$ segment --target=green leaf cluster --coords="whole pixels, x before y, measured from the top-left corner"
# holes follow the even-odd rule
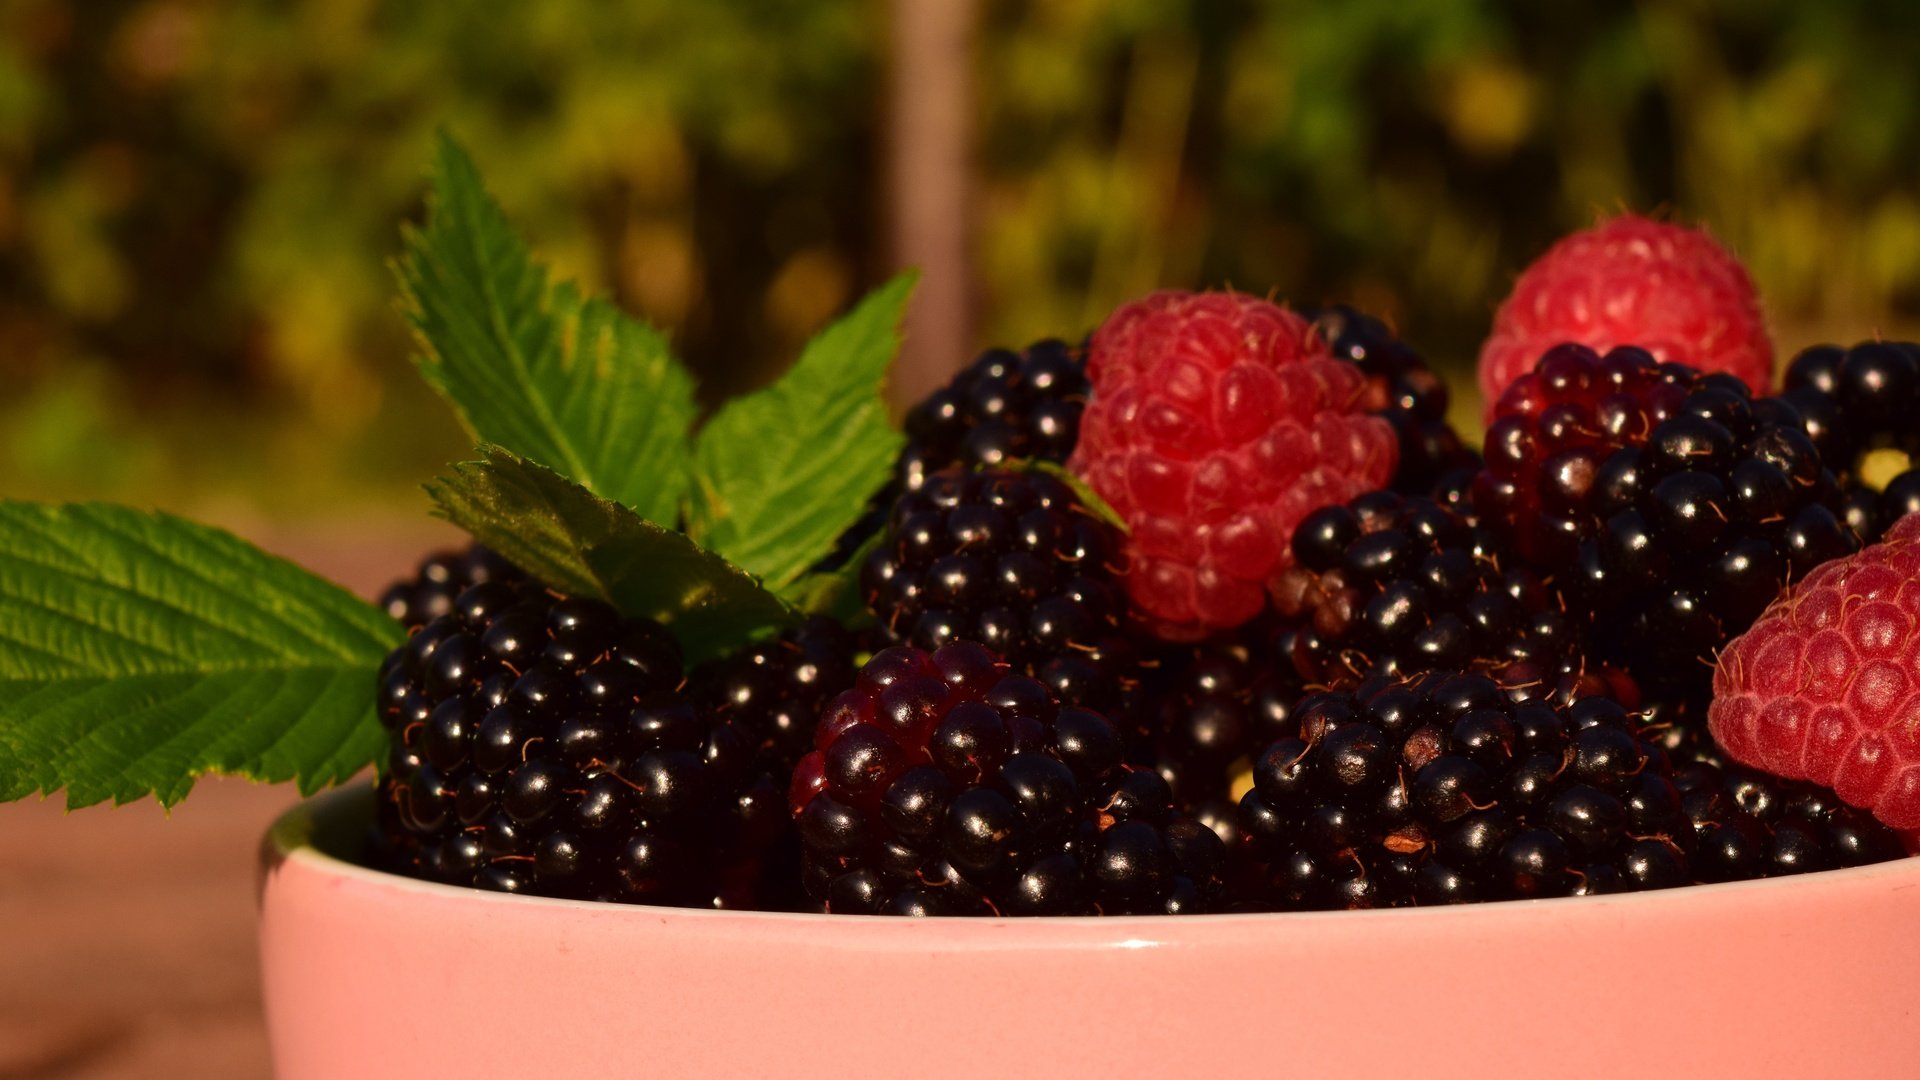
[[[881,395],[912,278],[896,278],[815,339],[782,379],[725,405],[700,428],[692,380],[660,332],[550,276],[509,226],[465,152],[441,138],[425,227],[406,231],[397,270],[404,309],[420,343],[418,367],[479,443],[478,456],[426,485],[437,512],[551,586],[670,624],[691,660],[715,655],[811,611],[844,606],[848,571],[812,572],[886,479],[902,439],[889,423]],[[171,805],[209,771],[299,782],[303,791],[343,780],[379,759],[386,740],[375,713],[375,669],[404,636],[393,619],[340,588],[217,529],[127,507],[0,502],[0,801],[64,789],[70,806],[151,796]]]
[[[914,280],[905,274],[882,287],[809,343],[796,363],[772,385],[724,404],[697,432],[692,381],[659,332],[566,284],[554,285],[485,190],[478,170],[453,139],[441,137],[426,226],[409,232],[397,270],[407,313],[420,342],[418,365],[482,445],[482,458],[430,487],[443,514],[558,586],[602,596],[673,624],[695,653],[737,643],[834,590],[810,574],[886,479],[903,441],[888,419],[883,397],[885,375],[900,345],[899,323]],[[615,593],[595,565],[613,552],[655,580],[641,592]],[[697,597],[731,597],[714,609]]]

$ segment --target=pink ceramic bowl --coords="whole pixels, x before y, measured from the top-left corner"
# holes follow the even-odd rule
[[[265,842],[260,918],[265,995],[276,1069],[282,1080],[394,1077],[729,1077],[886,1078],[1417,1077],[1896,1077],[1920,1077],[1920,859],[1804,877],[1623,896],[1399,911],[1149,918],[921,921],[679,910],[515,897],[412,881],[343,862],[370,814],[371,792],[353,789],[307,802],[278,821]]]

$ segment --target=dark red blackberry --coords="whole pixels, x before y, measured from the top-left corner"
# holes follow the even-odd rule
[[[481,545],[475,544],[462,551],[446,550],[430,554],[419,565],[413,578],[394,582],[380,595],[379,606],[411,631],[449,613],[456,598],[470,586],[491,581],[520,582],[526,580],[524,573],[501,557]]]
[[[704,713],[733,720],[759,739],[767,767],[786,774],[812,748],[814,723],[832,699],[852,686],[863,647],[858,635],[828,617],[815,616],[772,640],[753,644],[697,667],[689,681],[689,691]]]
[[[822,717],[815,734],[819,750],[803,759],[793,778],[789,801],[807,854],[807,891],[830,912],[929,915],[1187,913],[1214,906],[1225,849],[1207,825],[1174,811],[1166,783],[1152,771],[1122,764],[1122,738],[1102,716],[1089,710],[1059,705],[1033,678],[1013,672],[982,646],[962,642],[931,653],[899,646],[878,653]]]
[[[398,872],[453,884],[569,898],[702,906],[753,906],[762,897],[762,855],[787,827],[781,782],[758,762],[757,741],[740,723],[699,710],[683,692],[679,647],[665,630],[647,619],[625,619],[605,604],[583,599],[554,599],[531,585],[494,581],[470,587],[456,598],[450,612],[429,623],[386,659],[380,673],[380,713],[391,737],[387,772],[380,783],[373,852],[375,862]]]
[[[1585,346],[1568,344],[1547,351],[1533,371],[1514,381],[1496,404],[1484,444],[1485,466],[1473,487],[1476,512],[1497,530],[1514,551],[1535,565],[1553,570],[1571,563],[1580,541],[1592,535],[1596,526],[1590,503],[1601,466],[1618,448],[1643,446],[1655,426],[1678,413],[1684,400],[1703,376],[1680,364],[1660,364],[1645,350],[1623,345],[1601,356]]]
[[[1478,454],[1466,446],[1448,421],[1449,394],[1444,379],[1429,369],[1420,354],[1398,338],[1383,322],[1342,304],[1304,312],[1336,356],[1356,364],[1369,378],[1369,392],[1376,402],[1371,408],[1392,423],[1399,446],[1399,462],[1390,487],[1404,494],[1431,495],[1438,489],[1469,479],[1482,465]]]
[[[1888,861],[1905,854],[1901,836],[1865,811],[1846,805],[1832,790],[1810,783],[1786,780],[1739,766],[1725,764],[1713,753],[1677,766],[1674,779],[1695,835],[1695,878],[1702,882],[1746,880]]]
[[[904,425],[908,443],[899,460],[894,481],[901,491],[917,491],[931,476],[949,467],[994,469],[1016,460],[1040,460],[1064,463],[1073,450],[1088,392],[1083,350],[1053,339],[1032,344],[1023,352],[995,348],[984,352],[952,380],[909,411]]]
[[[1781,397],[1798,411],[1823,459],[1839,478],[1843,492],[1843,517],[1864,543],[1875,543],[1883,532],[1905,514],[1920,509],[1920,435],[1920,344],[1872,341],[1846,349],[1831,345],[1814,346],[1800,353],[1788,367]],[[1875,451],[1895,451],[1906,456],[1908,462],[1889,479],[1868,475],[1864,456]]]
[[[1409,676],[1425,670],[1471,670],[1494,677],[1518,696],[1551,696],[1562,700],[1616,690],[1589,661],[1580,623],[1564,614],[1547,583],[1506,552],[1485,526],[1430,499],[1377,491],[1309,515],[1292,537],[1296,564],[1276,584],[1277,611],[1300,626],[1291,639],[1293,664],[1309,681],[1346,687],[1372,675]]]
[[[1311,694],[1295,706],[1293,733],[1267,749],[1254,769],[1254,786],[1240,802],[1238,826],[1242,836],[1234,882],[1237,905],[1253,909],[1371,908],[1653,889],[1690,883],[1692,834],[1663,753],[1640,740],[1637,719],[1612,699],[1589,698],[1565,707],[1538,701],[1515,704],[1501,687],[1479,675],[1430,672],[1409,681],[1375,678],[1353,691]]]
[[[1134,670],[1133,651],[1121,631],[1125,607],[1115,570],[1124,548],[1119,532],[1084,509],[1065,482],[1041,473],[950,472],[928,477],[918,490],[905,492],[894,506],[887,530],[862,569],[861,584],[865,602],[890,640],[930,650],[960,639],[983,642],[1016,669],[1037,676],[1064,700],[1102,710],[1114,708]]]

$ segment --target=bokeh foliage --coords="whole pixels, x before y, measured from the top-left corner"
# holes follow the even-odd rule
[[[408,344],[385,267],[401,220],[416,215],[433,129],[445,125],[467,141],[517,223],[559,267],[664,327],[701,376],[708,401],[764,380],[812,330],[885,273],[882,148],[887,7],[876,0],[760,0],[386,4],[351,0],[0,0],[0,493],[255,501],[281,513],[335,513],[345,499],[418,505],[413,483],[460,449],[457,429],[404,368]],[[1438,360],[1465,366],[1513,273],[1557,235],[1623,205],[1704,223],[1745,258],[1765,292],[1783,353],[1815,339],[1911,331],[1920,301],[1920,74],[1910,59],[1920,8],[1883,2],[1482,3],[983,0],[977,54],[976,272],[982,303],[977,344],[1083,333],[1114,303],[1157,285],[1227,284],[1305,302],[1346,298],[1384,314]]]

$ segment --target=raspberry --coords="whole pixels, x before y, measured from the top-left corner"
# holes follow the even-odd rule
[[[1562,708],[1540,701],[1515,704],[1494,681],[1468,674],[1434,672],[1406,681],[1377,678],[1350,692],[1325,692],[1303,698],[1292,711],[1293,732],[1264,751],[1238,812],[1244,863],[1235,878],[1236,907],[1279,910],[1390,907],[1655,889],[1690,883],[1692,836],[1664,753],[1641,740],[1638,720],[1614,700],[1596,696]]]
[[[1909,515],[1889,530],[1884,540],[1852,556],[1819,566],[1768,607],[1752,627],[1725,650],[1715,671],[1708,723],[1716,740],[1733,760],[1782,776],[1830,786],[1849,804],[1872,811],[1881,821],[1901,831],[1920,828],[1920,588],[1920,515]]]
[[[939,473],[899,498],[884,536],[861,570],[863,600],[891,640],[930,650],[957,640],[981,641],[1021,672],[1037,676],[1065,700],[1102,709],[1112,708],[1133,672],[1133,654],[1121,631],[1126,602],[1115,574],[1123,543],[1117,530],[1086,511],[1064,481],[1039,473]]]
[[[374,861],[396,872],[480,888],[571,898],[703,906],[763,906],[778,884],[765,879],[765,855],[788,828],[778,777],[759,765],[756,737],[728,718],[701,712],[683,693],[680,650],[664,629],[645,619],[624,619],[604,603],[582,599],[553,599],[532,585],[496,581],[473,586],[386,659],[380,674],[380,716],[389,734],[388,770],[382,780],[372,844]]]
[[[1800,353],[1788,367],[1781,396],[1802,414],[1809,434],[1842,482],[1846,522],[1864,542],[1873,542],[1896,521],[1920,507],[1920,402],[1920,344],[1872,341],[1846,349],[1831,345],[1815,346]],[[1867,453],[1891,450],[1907,456],[1906,468],[1877,488],[1865,468]]]
[[[1397,464],[1391,425],[1366,413],[1367,379],[1355,366],[1336,360],[1302,317],[1284,307],[1238,294],[1164,291],[1118,308],[1093,336],[1088,369],[1094,392],[1070,466],[1130,525],[1127,587],[1138,615],[1164,639],[1193,640],[1252,620],[1264,607],[1266,587],[1288,562],[1287,541],[1298,522],[1314,509],[1387,484]]]
[[[1583,697],[1610,689],[1603,680],[1589,676],[1585,642],[1541,578],[1508,556],[1487,530],[1429,499],[1377,492],[1310,514],[1293,536],[1295,565],[1284,574],[1274,596],[1279,613],[1301,623],[1292,662],[1314,682],[1346,687],[1372,675],[1408,677],[1425,670],[1470,670],[1491,676],[1519,696]]]
[[[1562,238],[1523,273],[1495,315],[1493,331],[1481,350],[1478,372],[1483,399],[1490,404],[1553,345],[1573,341],[1602,351],[1618,345],[1638,345],[1662,361],[1683,363],[1707,372],[1728,372],[1759,392],[1771,383],[1772,349],[1755,287],[1741,263],[1703,231],[1626,214]]]
[[[959,642],[930,653],[902,646],[881,651],[865,666],[854,688],[834,700],[815,729],[818,748],[795,770],[789,800],[807,855],[807,891],[830,912],[921,915],[1185,913],[1212,908],[1225,855],[1219,838],[1201,822],[1174,812],[1166,785],[1155,772],[1123,765],[1120,734],[1097,712],[1057,704],[1035,679],[1013,672],[979,644]]]
[[[462,551],[439,551],[428,556],[419,565],[413,578],[395,582],[382,593],[378,603],[381,608],[412,631],[450,612],[457,597],[472,585],[496,580],[517,583],[525,580],[525,575],[516,567],[483,546],[475,544]]]
[[[1389,486],[1402,494],[1427,495],[1460,478],[1470,478],[1481,466],[1479,455],[1465,445],[1448,420],[1449,395],[1444,379],[1429,369],[1424,359],[1379,320],[1340,304],[1305,313],[1313,323],[1315,332],[1328,343],[1334,356],[1356,365],[1367,376],[1369,409],[1391,422],[1398,445],[1398,465]]]

